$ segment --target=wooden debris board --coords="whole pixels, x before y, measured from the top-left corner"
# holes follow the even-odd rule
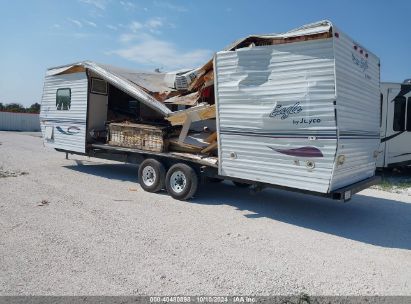
[[[193,106],[194,105],[198,102],[200,95],[200,93],[199,92],[195,92],[190,94],[182,96],[175,96],[171,98],[165,100],[164,102],[167,104],[187,105]]]
[[[216,140],[215,142],[211,143],[209,146],[202,150],[201,149],[201,153],[209,153],[217,149],[218,148],[218,144]]]
[[[216,110],[215,105],[211,105],[205,104],[207,105],[202,105],[194,107],[184,110],[171,113],[168,117],[164,118],[169,121],[173,126],[178,125],[183,125],[188,119],[192,122],[204,120],[214,118],[216,117]]]
[[[176,151],[194,153],[200,153],[201,151],[209,146],[209,144],[206,140],[207,137],[209,137],[209,133],[194,133],[196,134],[191,134],[187,136],[184,140],[180,142],[178,138],[170,138],[169,143],[169,150],[172,151]]]
[[[212,134],[208,136],[205,140],[206,142],[211,143],[217,140],[217,132],[213,132]]]

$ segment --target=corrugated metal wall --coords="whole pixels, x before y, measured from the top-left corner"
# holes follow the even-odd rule
[[[0,112],[0,130],[11,131],[40,131],[40,127],[39,114],[23,113]]]

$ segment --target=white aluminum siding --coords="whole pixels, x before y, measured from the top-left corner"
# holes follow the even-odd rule
[[[336,163],[331,190],[337,189],[367,178],[373,176],[375,171],[376,155],[380,140],[380,92],[379,88],[380,78],[379,60],[376,56],[335,27],[333,32],[339,34],[334,37],[335,67],[336,71],[336,91],[337,99],[336,103],[338,131],[339,137],[337,156],[343,155],[345,159],[343,164]]]
[[[88,82],[86,73],[74,73],[72,74],[67,74],[51,76],[46,76],[44,86],[41,107],[40,119],[45,145],[55,148],[71,151],[85,153],[85,143],[87,108],[87,100]],[[57,110],[56,105],[56,93],[59,88],[71,88],[71,106],[69,110]],[[45,127],[53,128],[53,138],[49,140],[45,138]]]
[[[226,51],[217,53],[215,61],[217,110],[218,114],[217,121],[219,132],[219,174],[227,176],[326,193],[328,191],[333,168],[337,140],[334,113],[335,87],[333,47],[331,38],[327,39],[268,46],[240,49],[236,51]],[[301,110],[284,117],[277,115],[270,117],[270,113],[278,106],[291,107],[299,103]]]

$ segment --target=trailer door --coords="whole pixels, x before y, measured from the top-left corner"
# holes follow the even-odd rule
[[[381,140],[378,152],[379,153],[377,158],[376,165],[379,169],[385,167],[385,154],[386,142],[382,140],[386,137],[387,127],[388,124],[392,124],[392,117],[389,118],[387,115],[388,105],[388,91],[387,87],[383,86],[385,87],[381,87],[380,100],[380,138]]]

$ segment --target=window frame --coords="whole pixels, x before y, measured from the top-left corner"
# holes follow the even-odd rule
[[[56,92],[56,109],[59,111],[66,111],[70,110],[71,106],[71,101],[72,95],[71,88],[66,87],[64,88],[58,88]],[[61,108],[59,108],[59,102],[58,104],[59,95],[59,91],[63,91],[64,90],[68,90],[69,92],[69,100],[67,108],[64,107],[64,104],[61,105]]]
[[[108,82],[103,79],[95,77],[91,77],[90,89],[90,93],[95,94],[107,96],[108,94]],[[93,89],[93,85],[94,81],[101,81],[105,83],[105,92],[94,91]]]

